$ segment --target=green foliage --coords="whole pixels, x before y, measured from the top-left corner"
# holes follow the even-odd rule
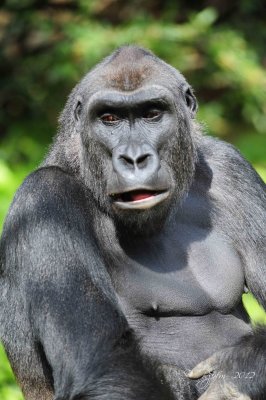
[[[23,397],[20,391],[15,382],[13,374],[2,346],[0,346],[0,399],[3,400],[23,400]]]
[[[252,293],[248,293],[243,295],[243,303],[247,311],[251,317],[251,320],[254,325],[266,325],[266,314],[262,308],[251,294]]]
[[[88,69],[117,47],[126,43],[135,43],[151,49],[159,56],[182,71],[194,88],[200,105],[198,119],[204,123],[209,134],[218,136],[236,145],[253,164],[264,180],[266,180],[266,105],[265,49],[266,33],[263,2],[259,0],[235,2],[234,8],[229,0],[216,0],[213,7],[203,8],[202,2],[187,2],[183,0],[133,0],[129,2],[118,0],[6,0],[4,7],[0,11],[0,133],[0,228],[14,192],[25,176],[36,167],[45,153],[56,129],[58,115],[71,88]],[[20,400],[21,396],[16,388],[2,348],[0,354],[0,400]],[[243,300],[254,322],[266,322],[265,314],[252,297],[245,295]]]

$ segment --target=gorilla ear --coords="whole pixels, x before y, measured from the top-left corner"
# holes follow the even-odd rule
[[[79,122],[82,109],[82,101],[81,97],[77,97],[79,98],[77,99],[74,111],[74,115],[76,122]]]
[[[193,93],[191,89],[192,88],[187,88],[186,93],[185,91],[185,96],[186,104],[190,111],[192,116],[192,118],[194,118],[198,108],[198,106],[196,98]]]

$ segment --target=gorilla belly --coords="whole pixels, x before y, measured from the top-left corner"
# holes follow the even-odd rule
[[[251,329],[247,322],[243,320],[244,314],[240,306],[239,310],[233,314],[224,315],[214,311],[206,315],[198,316],[185,316],[153,317],[138,313],[131,313],[127,315],[129,323],[139,339],[142,351],[147,355],[163,364],[169,364],[174,365],[185,371],[192,368],[199,362],[205,359],[223,347],[232,345],[237,341],[245,334],[250,333]],[[227,334],[230,330],[230,335]]]
[[[236,341],[250,330],[245,312],[242,307],[241,298],[244,286],[244,277],[240,258],[230,242],[215,231],[210,232],[195,225],[178,223],[168,231],[156,238],[142,239],[125,245],[125,249],[130,261],[120,270],[121,278],[116,275],[116,282],[120,282],[118,290],[129,323],[140,340],[141,347],[144,353],[164,364],[170,364],[184,370],[192,368],[199,362],[205,359],[224,346],[233,345]]]

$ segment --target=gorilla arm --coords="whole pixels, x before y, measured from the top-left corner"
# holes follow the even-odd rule
[[[8,276],[9,293],[6,298],[11,299],[17,297],[11,294],[16,290],[20,293],[23,305],[20,309],[19,316],[13,301],[4,301],[4,314],[13,316],[13,321],[8,321],[9,327],[4,340],[7,348],[12,349],[11,356],[13,366],[23,388],[27,398],[37,398],[32,393],[23,371],[27,370],[32,381],[36,380],[34,367],[29,368],[18,349],[26,346],[20,344],[16,334],[16,319],[20,319],[20,329],[25,332],[24,322],[30,321],[30,332],[34,339],[25,345],[43,349],[44,358],[52,377],[50,383],[56,399],[90,398],[119,400],[120,399],[153,399],[162,398],[157,386],[142,367],[128,329],[126,320],[119,308],[108,276],[93,240],[90,230],[90,218],[83,188],[72,177],[55,167],[41,169],[30,175],[17,193],[6,222],[1,243],[4,276]],[[48,399],[50,395],[37,397]]]
[[[217,189],[214,190],[214,197],[220,201],[219,206],[223,217],[221,227],[225,235],[229,236],[237,248],[243,263],[246,285],[265,309],[266,309],[266,220],[266,196],[265,185],[253,169],[231,145],[223,143],[222,147],[223,152],[219,160],[219,151],[217,151],[213,170],[217,172],[214,176],[214,182],[217,178],[216,185]],[[214,371],[213,379],[207,391],[201,396],[199,400],[225,400],[235,398],[241,400],[249,399],[256,400],[264,400],[266,393],[266,327],[260,327],[251,335],[243,338],[233,347],[222,350],[196,366],[188,376],[195,379]],[[221,204],[221,198],[225,198],[225,203]],[[206,141],[212,140],[206,137]]]

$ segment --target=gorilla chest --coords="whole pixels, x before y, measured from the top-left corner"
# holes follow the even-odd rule
[[[175,230],[159,237],[147,240],[141,239],[124,246],[128,257],[128,264],[118,274],[115,279],[118,283],[118,292],[128,305],[137,311],[154,317],[178,315],[198,315],[205,314],[215,309],[223,313],[227,313],[239,303],[243,291],[244,281],[240,258],[231,244],[214,231],[210,232],[184,224],[175,227]]]

